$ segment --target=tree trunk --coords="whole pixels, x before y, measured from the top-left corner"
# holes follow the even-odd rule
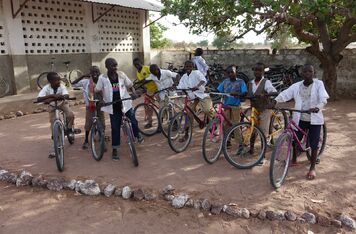
[[[336,100],[337,96],[337,65],[339,64],[334,61],[327,60],[325,61],[321,61],[321,65],[323,70],[323,74],[322,79],[325,85],[327,91],[330,97],[330,101],[332,101]]]

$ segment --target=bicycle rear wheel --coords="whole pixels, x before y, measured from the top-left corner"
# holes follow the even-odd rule
[[[293,152],[293,148],[292,144],[293,138],[289,133],[282,133],[277,140],[275,145],[274,145],[272,154],[271,158],[269,174],[270,178],[270,182],[272,186],[276,189],[280,187],[284,182],[288,172],[289,165]]]
[[[158,132],[159,128],[159,120],[157,110],[151,105],[144,103],[139,103],[134,109],[134,113],[136,118],[138,122],[138,126],[139,130],[143,135],[148,136],[152,136]],[[148,117],[148,113],[152,113],[152,120],[150,121]],[[146,125],[150,122],[151,122],[151,126]]]
[[[103,128],[101,122],[98,120],[93,122],[90,132],[91,136],[90,137],[90,142],[92,154],[93,158],[97,161],[99,161],[102,159],[105,149],[104,129]]]
[[[53,134],[54,150],[56,158],[56,162],[57,168],[61,173],[64,169],[64,131],[62,123],[58,122],[60,121],[55,121],[53,125]]]
[[[169,105],[161,108],[158,115],[159,125],[160,128],[162,132],[165,137],[168,137],[169,124],[174,115],[175,115],[173,107],[170,105]]]
[[[125,121],[123,124],[123,130],[125,134],[127,139],[127,143],[129,147],[131,158],[135,167],[137,167],[139,164],[137,155],[134,143],[134,136],[132,130],[132,128],[129,123]]]
[[[221,154],[223,146],[223,137],[224,139],[222,124],[220,118],[216,118],[212,120],[206,128],[203,136],[202,147],[202,151],[203,157],[207,163],[212,164],[217,161],[219,157]]]
[[[40,74],[37,78],[36,83],[37,81],[37,87],[38,85],[39,89],[41,89],[46,85],[48,84],[47,75],[50,72],[44,72]]]
[[[285,111],[275,110],[272,115],[271,118],[269,129],[269,134],[267,142],[271,145],[274,145],[275,142],[278,138],[283,132],[283,130],[287,127],[288,123],[287,115],[286,115]]]
[[[265,137],[260,128],[256,126],[252,126],[250,122],[243,122],[232,126],[228,131],[224,140],[223,151],[224,149],[224,155],[228,162],[235,167],[241,169],[248,169],[253,167],[259,163],[263,159],[266,149],[266,141]]]
[[[319,160],[321,155],[324,152],[327,138],[327,128],[325,123],[324,123],[321,128],[320,137],[318,145],[318,155],[317,153]],[[311,151],[307,149],[306,154],[309,161],[311,160]]]
[[[171,121],[169,126],[168,135],[168,141],[170,148],[174,151],[178,153],[183,152],[189,145],[191,141],[192,137],[192,123],[189,118],[187,114],[183,112],[178,112],[175,116]]]
[[[68,78],[70,83],[72,82],[83,75],[83,72],[79,71],[81,70],[75,69],[71,71],[70,72]]]

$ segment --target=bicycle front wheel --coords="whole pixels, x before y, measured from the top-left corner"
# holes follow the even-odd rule
[[[158,132],[159,128],[159,122],[157,110],[151,105],[144,103],[140,103],[134,108],[134,112],[138,125],[139,130],[143,135],[148,136],[152,136]]]
[[[202,145],[202,149],[203,157],[207,163],[212,164],[217,161],[222,151],[224,134],[223,136],[223,127],[220,118],[216,118],[212,120],[206,128],[203,137]]]
[[[125,121],[123,125],[123,130],[125,134],[127,139],[127,143],[129,147],[131,158],[135,167],[137,167],[139,164],[137,155],[134,143],[134,136],[132,130],[132,128],[129,123]]]
[[[93,158],[97,161],[100,161],[102,158],[104,153],[105,147],[104,130],[100,121],[98,120],[93,122],[90,132],[91,136],[90,137],[90,142],[92,154]]]
[[[83,72],[79,71],[81,70],[75,69],[71,71],[70,72],[68,78],[70,83],[71,83],[75,80],[83,75]]]
[[[38,76],[36,81],[37,83],[38,88],[41,89],[46,85],[48,84],[47,75],[50,72],[44,72],[42,73]]]
[[[317,155],[320,160],[321,153],[322,154],[324,152],[327,138],[327,128],[325,123],[324,123],[321,128],[320,137],[318,145],[318,153]],[[311,152],[312,151],[308,150],[306,152],[308,160],[310,161],[311,159]]]
[[[168,141],[170,148],[174,151],[178,153],[183,152],[189,145],[191,141],[192,137],[192,123],[189,118],[187,114],[183,112],[178,112],[175,116],[171,121],[169,126],[168,135]]]
[[[253,167],[259,163],[263,159],[266,149],[266,141],[265,137],[260,128],[256,126],[252,126],[250,122],[243,122],[232,126],[228,131],[224,140],[224,144],[223,148],[225,157],[230,164],[237,168],[242,169],[248,169]]]
[[[55,121],[53,125],[53,136],[54,150],[56,158],[57,169],[61,172],[64,170],[64,131],[63,126],[59,121]]]
[[[160,128],[162,132],[165,137],[168,137],[169,124],[174,115],[174,110],[172,106],[165,106],[161,108],[158,115],[159,125]]]
[[[290,133],[282,133],[277,140],[275,145],[274,145],[271,158],[269,174],[270,178],[270,182],[272,186],[276,189],[280,187],[284,182],[287,175],[290,161],[291,158],[293,153],[293,148],[292,144],[293,138]]]

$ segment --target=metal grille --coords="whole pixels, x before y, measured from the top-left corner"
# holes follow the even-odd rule
[[[30,0],[25,6],[21,13],[24,37],[25,49],[26,54],[51,54],[80,53],[87,53],[85,36],[86,34],[86,28],[84,8],[82,3],[74,1],[62,0]]]
[[[2,15],[0,15],[0,55],[3,55],[8,54],[6,39],[6,35],[5,26],[4,20]],[[2,1],[0,0],[0,12],[3,12],[2,5]]]
[[[140,18],[139,10],[135,10],[131,9],[115,7],[115,8],[108,12],[105,16],[100,19],[98,23],[100,40],[100,52],[135,52],[142,51]],[[97,10],[98,14],[104,13],[110,6],[97,5]]]

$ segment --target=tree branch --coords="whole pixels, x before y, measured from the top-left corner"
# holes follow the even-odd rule
[[[249,28],[247,29],[241,34],[234,36],[233,39],[229,40],[230,43],[236,40],[241,38],[249,32],[252,31],[256,33],[258,35],[264,32],[265,30],[273,25],[273,22],[269,22],[271,23],[267,23],[259,30],[254,29],[256,28]]]
[[[320,40],[322,44],[325,51],[325,52],[329,53],[331,49],[331,40],[327,27],[326,22],[325,22],[318,18],[318,19],[315,20],[315,25],[318,29],[320,34]]]
[[[336,40],[334,41],[333,46],[334,53],[339,53],[350,43],[355,41],[353,35],[350,36],[351,31],[352,27],[356,24],[356,16],[349,18],[347,18],[341,27],[339,32],[340,32]]]

